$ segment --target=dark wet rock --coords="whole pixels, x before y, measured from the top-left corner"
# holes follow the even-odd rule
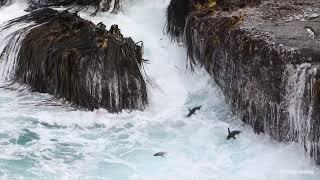
[[[239,8],[226,10],[216,8],[214,14],[205,14],[201,8],[187,14],[185,25],[179,35],[184,34],[183,40],[187,46],[191,69],[195,65],[199,65],[205,68],[212,76],[225,94],[226,100],[234,114],[253,127],[256,133],[267,133],[272,138],[278,141],[297,141],[309,153],[316,163],[320,165],[320,77],[319,73],[320,47],[320,39],[319,35],[320,25],[320,2],[315,0],[286,0],[282,1],[265,0],[251,8]],[[305,27],[312,27],[316,36],[311,37]]]
[[[0,6],[2,6],[10,4],[12,1],[13,0],[0,0]]]
[[[172,40],[180,41],[183,36],[184,29],[186,22],[188,16],[193,16],[197,14],[197,16],[201,16],[210,15],[218,11],[227,11],[234,10],[245,7],[250,6],[256,5],[260,3],[260,0],[171,0],[169,5],[167,9],[167,13],[166,32],[171,36]]]
[[[95,9],[92,15],[96,15],[99,11],[103,12],[110,11],[114,13],[119,12],[122,8],[122,0],[28,0],[30,6],[28,10],[29,11],[30,11],[41,8],[56,7],[66,7],[71,9],[75,11],[79,11],[86,10],[91,7]]]
[[[72,103],[75,107],[92,110],[100,108],[104,108],[112,112],[118,112],[124,109],[132,109],[143,110],[147,104],[147,93],[143,70],[142,47],[141,43],[136,43],[130,38],[124,38],[117,25],[113,25],[109,30],[104,29],[105,25],[101,23],[96,25],[79,17],[78,15],[70,13],[66,11],[58,11],[51,9],[41,9],[11,21],[0,28],[2,33],[11,31],[17,25],[21,25],[19,29],[7,36],[10,40],[4,49],[0,49],[4,63],[1,65],[12,64],[14,60],[15,66],[6,67],[10,73],[5,75],[11,82],[28,85],[31,91],[51,94],[58,98]],[[18,53],[13,59],[11,53]],[[34,22],[26,26],[21,24]]]
[[[59,8],[63,7],[73,11],[74,12],[84,11],[88,11],[89,8],[93,9],[91,15],[95,16],[98,12],[106,12],[117,13],[121,11],[122,11],[122,6],[123,0],[27,0],[29,7],[25,10],[28,12],[44,8],[55,8],[55,7]],[[5,5],[9,5],[14,1],[10,0],[0,0],[0,7]]]
[[[167,15],[166,13],[167,18],[166,27],[166,32],[170,35],[173,40],[179,40],[182,36],[185,24],[186,18],[187,17],[189,12],[193,10],[194,8],[192,5],[191,1],[187,0],[171,0],[169,5],[167,9]]]
[[[290,20],[302,18],[311,19],[317,15],[313,13],[315,13],[319,12],[320,4],[319,0],[284,0],[280,1],[276,0],[263,0],[263,3],[261,7],[259,7],[259,12],[254,13],[263,19],[269,21],[288,21]]]

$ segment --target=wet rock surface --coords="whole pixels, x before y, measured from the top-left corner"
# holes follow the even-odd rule
[[[8,4],[11,3],[12,0],[0,0],[0,7]]]
[[[70,11],[76,12],[83,11],[88,11],[89,8],[92,16],[95,16],[97,13],[102,12],[106,12],[117,13],[123,10],[122,9],[123,0],[26,0],[29,6],[25,11],[31,12],[42,8],[66,8]],[[13,0],[0,0],[0,7],[6,5],[11,5],[13,2]]]
[[[130,38],[124,38],[117,25],[113,25],[109,30],[105,30],[106,26],[102,23],[96,25],[79,17],[77,14],[45,8],[10,21],[1,27],[1,33],[10,41],[4,41],[0,47],[1,57],[1,68],[5,69],[4,78],[14,84],[26,85],[32,91],[51,94],[60,99],[66,100],[78,108],[93,110],[93,109],[104,108],[112,112],[118,112],[124,109],[131,109],[143,110],[148,103],[145,77],[142,69],[144,61],[141,42],[137,43]]]
[[[251,125],[257,133],[267,133],[275,140],[284,142],[293,141],[299,142],[304,149],[309,153],[316,163],[320,165],[320,118],[319,114],[320,108],[319,64],[320,56],[320,2],[315,0],[295,1],[288,0],[282,1],[264,0],[253,6],[234,8],[219,8],[219,4],[209,15],[203,12],[207,9],[200,9],[189,12],[186,21],[183,40],[187,46],[191,69],[195,65],[203,66],[212,76],[221,88],[232,111],[245,122]]]
[[[99,12],[104,12],[109,11],[115,13],[119,12],[122,8],[122,0],[28,0],[29,6],[28,12],[29,11],[30,11],[41,8],[56,7],[66,7],[75,11],[87,10],[89,7],[96,9],[92,13],[92,15],[96,15]]]

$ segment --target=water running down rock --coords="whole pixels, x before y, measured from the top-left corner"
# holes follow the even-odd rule
[[[57,98],[63,98],[78,107],[91,110],[101,108],[105,108],[111,112],[119,112],[124,109],[134,109],[143,110],[147,104],[147,95],[146,84],[142,70],[144,61],[142,58],[142,45],[136,43],[130,38],[124,38],[117,25],[112,25],[109,31],[105,30],[105,26],[102,22],[97,25],[85,20],[74,14],[64,11],[60,12],[49,8],[44,8],[10,21],[0,28],[0,32],[4,35],[6,40],[0,50],[2,57],[1,67],[4,69],[3,78],[15,83],[26,85],[33,91],[52,94]],[[19,30],[12,31],[16,26],[20,26]],[[22,26],[27,23],[32,23],[31,25]]]
[[[305,30],[306,26],[313,27],[317,33],[320,27],[319,18],[313,14],[320,14],[320,1],[281,1],[263,0],[252,9],[248,8],[241,9],[246,6],[239,6],[240,9],[227,11],[223,8],[219,9],[219,0],[210,14],[202,12],[208,12],[205,4],[199,8],[189,8],[185,14],[176,14],[177,18],[170,16],[172,11],[181,12],[180,7],[168,7],[167,21],[169,26],[178,27],[182,30],[179,35],[184,34],[183,39],[187,47],[190,66],[192,70],[194,66],[199,65],[205,68],[212,76],[225,94],[227,102],[230,106],[232,111],[246,123],[250,124],[254,129],[256,133],[265,133],[270,135],[274,140],[287,142],[292,141],[299,142],[302,148],[313,158],[316,163],[320,165],[320,118],[319,114],[320,108],[319,83],[320,37],[311,38]],[[181,19],[185,19],[185,25],[176,24],[170,19]],[[173,35],[177,32],[168,29],[169,33]],[[171,0],[175,2],[179,0]]]
[[[102,21],[108,28],[117,23],[124,34],[133,38],[135,42],[142,40],[144,44],[144,57],[151,60],[149,65],[145,66],[147,74],[159,88],[148,87],[149,105],[145,111],[127,111],[117,114],[111,114],[103,109],[92,111],[82,111],[71,108],[54,99],[48,94],[8,89],[0,89],[0,166],[0,176],[4,179],[77,179],[146,180],[211,180],[216,179],[237,180],[241,179],[250,180],[320,180],[319,170],[310,160],[308,156],[303,156],[296,143],[277,143],[264,134],[255,134],[250,126],[246,125],[233,115],[225,103],[223,94],[207,72],[195,66],[195,72],[186,71],[186,52],[185,47],[171,43],[170,39],[163,35],[163,26],[165,22],[165,13],[169,0],[162,1],[138,0],[124,6],[123,14],[119,15],[98,14],[91,18],[91,12],[80,12],[80,16],[97,24]],[[0,12],[0,19],[1,23],[25,14],[24,10],[28,5],[19,1],[9,6],[1,7]],[[242,129],[241,137],[234,141],[225,141],[227,127],[234,129]],[[186,111],[189,107],[202,104],[201,112],[191,119],[185,118]],[[156,152],[164,150],[169,154],[168,158],[158,158],[151,155]],[[19,137],[25,137],[29,141],[24,145],[14,144]],[[63,128],[49,127],[43,126],[44,122],[50,125],[58,126]]]

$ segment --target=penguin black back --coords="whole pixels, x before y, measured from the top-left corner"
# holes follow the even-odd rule
[[[158,156],[165,157],[166,153],[167,152],[158,152],[153,155],[154,156]]]
[[[227,140],[229,140],[231,138],[236,139],[235,135],[237,135],[241,133],[241,131],[237,130],[233,131],[230,131],[229,127],[228,130],[228,135],[226,139]]]
[[[196,111],[201,109],[202,106],[199,106],[195,107],[191,109],[189,107],[189,112],[187,116],[185,117],[189,117],[193,115],[193,113],[194,115]]]

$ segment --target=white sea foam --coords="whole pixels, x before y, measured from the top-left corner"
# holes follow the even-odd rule
[[[150,105],[145,112],[136,111],[117,114],[111,114],[102,109],[91,112],[75,110],[60,102],[52,101],[52,97],[46,94],[20,92],[13,90],[0,89],[0,157],[0,176],[4,179],[19,177],[26,179],[105,179],[116,180],[120,179],[143,180],[223,180],[315,180],[320,178],[320,170],[313,165],[308,156],[304,156],[297,144],[280,144],[271,140],[265,135],[254,134],[251,128],[243,124],[229,112],[222,94],[206,72],[198,70],[193,74],[185,70],[186,62],[186,53],[185,48],[171,42],[162,32],[165,21],[165,10],[168,0],[160,1],[141,0],[126,4],[125,13],[118,15],[111,15],[99,14],[95,17],[91,17],[89,12],[80,15],[95,22],[103,22],[108,26],[117,23],[125,36],[130,36],[136,41],[143,40],[145,49],[144,58],[149,59],[151,64],[146,65],[146,72],[157,87],[149,85]],[[0,23],[23,14],[24,4],[15,3],[11,6],[0,9]],[[227,127],[242,130],[240,136],[235,140],[225,141]],[[202,108],[196,115],[186,119],[187,108],[202,104]],[[164,151],[168,153],[166,158],[153,157],[153,153]]]

